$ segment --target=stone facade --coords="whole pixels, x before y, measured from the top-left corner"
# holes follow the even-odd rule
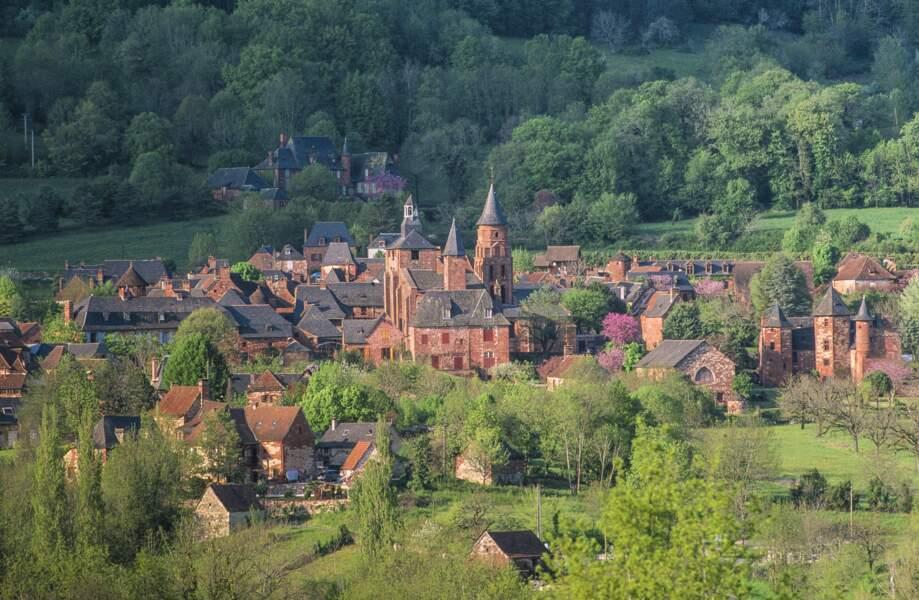
[[[658,349],[671,355],[659,361],[653,352],[645,356],[636,367],[636,376],[659,381],[674,371],[683,374],[693,383],[710,391],[715,401],[732,413],[740,412],[743,408],[743,400],[733,391],[732,386],[735,373],[735,364],[731,359],[704,341],[681,340],[676,342],[685,345],[686,350],[674,352],[669,347],[676,341],[667,339]],[[695,341],[695,347],[688,350]]]
[[[412,327],[410,331],[411,349],[413,355],[420,357],[436,369],[447,371],[469,371],[477,368],[488,369],[496,365],[510,362],[509,327],[477,328],[418,328]]]
[[[481,485],[519,485],[523,483],[524,475],[524,465],[522,460],[516,459],[510,460],[496,468],[490,467],[483,470],[483,467],[468,459],[465,454],[459,454],[454,461],[454,477],[458,479]]]
[[[200,535],[205,538],[224,537],[238,530],[248,527],[251,523],[253,517],[259,518],[266,513],[258,505],[251,510],[232,510],[227,508],[214,491],[212,487],[208,487],[195,509],[195,518],[199,527]]]

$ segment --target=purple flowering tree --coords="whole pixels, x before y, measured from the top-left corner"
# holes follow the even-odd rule
[[[599,365],[610,373],[614,373],[619,371],[622,369],[624,361],[624,354],[622,349],[617,347],[612,347],[597,354],[597,360]]]
[[[725,289],[724,282],[719,280],[701,279],[693,283],[694,290],[696,294],[703,297],[711,297],[721,295],[724,293]]]
[[[885,373],[890,379],[894,386],[896,388],[911,375],[912,371],[909,366],[901,361],[889,359],[870,359],[866,361],[865,370],[865,375],[878,371]]]
[[[631,342],[639,341],[640,337],[640,325],[637,319],[629,315],[617,313],[610,313],[603,319],[602,326],[602,334],[615,345],[620,347]]]

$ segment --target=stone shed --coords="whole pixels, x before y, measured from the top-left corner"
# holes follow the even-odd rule
[[[204,537],[219,537],[228,535],[239,529],[247,527],[251,524],[253,518],[263,518],[265,514],[264,508],[259,501],[253,488],[240,484],[211,484],[205,491],[195,510],[195,515]]]

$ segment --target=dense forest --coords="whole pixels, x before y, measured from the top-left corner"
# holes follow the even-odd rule
[[[706,216],[698,234],[709,246],[729,246],[756,211],[817,203],[822,207],[911,206],[919,167],[916,79],[919,6],[907,0],[761,0],[545,0],[534,2],[482,0],[353,0],[331,3],[308,0],[219,0],[199,3],[134,0],[11,0],[0,11],[0,170],[8,177],[81,177],[66,194],[37,184],[31,194],[0,193],[0,243],[55,230],[61,217],[89,226],[211,213],[215,210],[203,188],[206,172],[218,166],[255,165],[276,143],[279,133],[325,135],[340,143],[346,135],[353,148],[393,152],[432,222],[440,222],[458,206],[461,223],[472,225],[491,171],[518,231],[532,231],[540,241],[620,243],[632,223]],[[295,221],[308,221],[335,212],[333,187],[314,180],[295,193]],[[694,77],[656,63],[619,60],[660,55],[662,51],[699,58]],[[35,132],[35,166],[28,132]]]

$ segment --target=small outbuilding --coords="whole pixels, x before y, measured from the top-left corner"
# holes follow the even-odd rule
[[[542,555],[548,551],[537,535],[530,530],[504,531],[491,531],[485,530],[474,544],[471,554],[473,558],[485,561],[498,566],[513,566],[523,577],[532,577],[541,561]]]
[[[264,517],[265,511],[258,499],[254,489],[249,486],[240,484],[210,484],[196,507],[195,514],[202,531],[203,537],[220,537],[228,535],[251,524],[253,517],[259,518]]]

